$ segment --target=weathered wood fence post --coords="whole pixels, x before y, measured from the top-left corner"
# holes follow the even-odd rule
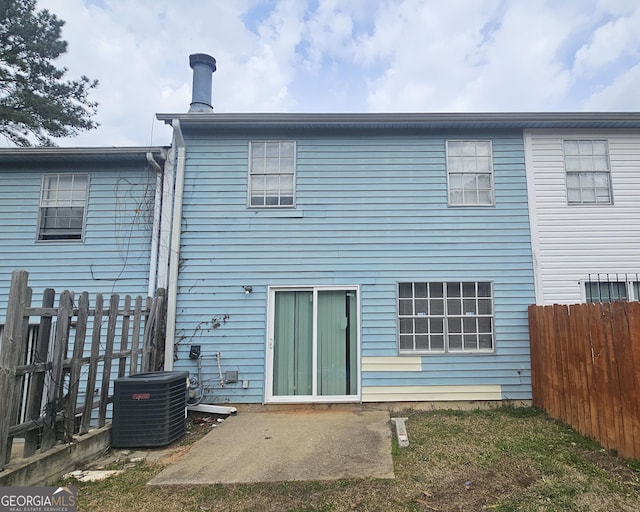
[[[80,296],[78,307],[78,312],[76,322],[76,332],[74,341],[73,354],[70,367],[68,391],[68,395],[65,406],[65,436],[69,441],[75,432],[76,410],[76,406],[80,385],[82,361],[86,336],[89,313],[89,297],[88,292],[83,292]]]
[[[113,354],[113,350],[116,333],[117,320],[118,316],[119,298],[119,294],[113,294],[110,299],[109,313],[108,316],[106,344],[104,355],[102,381],[100,392],[100,400],[98,416],[98,427],[102,427],[106,425],[106,420],[109,392],[111,380],[111,373]]]
[[[32,374],[27,403],[25,416],[28,421],[38,419],[41,414],[43,393],[45,378],[45,371],[44,370]],[[41,316],[38,328],[38,334],[34,354],[34,363],[47,363],[52,321],[52,316]],[[37,449],[39,434],[38,429],[30,430],[25,433],[25,444],[23,453],[23,457],[28,457],[34,455]],[[55,292],[52,288],[48,288],[44,290],[42,304],[42,310],[49,309],[54,307]]]
[[[62,410],[62,399],[64,392],[64,370],[63,366],[67,347],[71,318],[73,314],[73,301],[71,292],[66,290],[61,293],[56,323],[56,331],[52,367],[50,375],[50,383],[47,395],[47,404],[45,408],[45,427],[42,438],[41,451],[45,451],[53,447],[56,442],[56,432],[57,428],[56,424],[58,412]]]
[[[102,324],[103,312],[103,298],[102,294],[97,294],[94,312],[94,326],[92,332],[91,350],[89,360],[89,366],[86,387],[85,399],[80,428],[80,434],[86,434],[89,430],[94,401],[100,343],[101,335],[99,326]]]
[[[28,287],[28,272],[24,270],[17,270],[12,273],[12,277],[5,323],[0,350],[0,396],[9,401],[5,413],[0,414],[0,471],[10,458],[10,444],[7,439],[13,416],[14,406],[12,402],[16,394],[17,383],[16,378],[16,368],[20,363],[25,335],[25,323],[24,319],[31,293]]]
[[[130,376],[131,375],[138,373],[138,361],[140,354],[140,349],[139,345],[140,341],[140,331],[142,319],[142,297],[138,296],[136,299],[134,316],[133,327],[133,332],[131,344],[130,371],[129,369]]]

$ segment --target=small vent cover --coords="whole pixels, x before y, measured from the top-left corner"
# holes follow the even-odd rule
[[[116,379],[114,386],[113,416],[111,434],[111,446],[118,448],[164,446],[186,435],[186,420],[185,416],[187,396],[187,384],[188,372],[179,372],[163,371],[136,374]]]

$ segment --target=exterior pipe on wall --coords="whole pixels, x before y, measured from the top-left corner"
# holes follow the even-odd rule
[[[158,250],[159,238],[160,220],[162,203],[163,167],[155,160],[153,153],[150,150],[146,155],[147,160],[151,166],[156,170],[156,177],[152,233],[148,291],[148,296],[153,297],[156,292],[158,264]],[[163,151],[162,157],[166,162],[166,152]]]
[[[174,341],[176,329],[176,314],[178,275],[180,248],[184,182],[186,148],[179,120],[175,119],[172,121],[174,146],[177,149],[174,201],[171,230],[170,256],[169,261],[169,276],[167,296],[167,314],[164,370],[169,371],[173,370],[174,354]]]

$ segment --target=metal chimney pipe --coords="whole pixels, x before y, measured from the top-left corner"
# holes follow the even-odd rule
[[[190,66],[193,70],[192,101],[190,105],[189,112],[209,112],[213,110],[211,103],[212,93],[212,75],[216,70],[216,60],[210,55],[198,53],[189,56]]]

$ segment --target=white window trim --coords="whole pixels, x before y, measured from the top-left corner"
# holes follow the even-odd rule
[[[296,197],[297,163],[297,143],[295,140],[285,139],[279,139],[275,140],[251,140],[248,144],[248,160],[247,183],[247,207],[251,209],[289,209],[296,208]],[[292,201],[291,205],[251,205],[252,179],[252,148],[254,143],[276,143],[289,142],[293,144],[293,173],[273,173],[274,176],[291,175],[293,180]]]
[[[447,179],[447,202],[449,207],[490,207],[495,206],[495,191],[493,145],[492,140],[482,139],[449,139],[445,141],[445,160]],[[490,203],[451,203],[450,184],[450,178],[451,172],[449,168],[449,142],[485,142],[489,144],[489,149],[490,171],[487,173],[466,173],[475,175],[482,174],[488,174],[490,179],[491,201]]]
[[[609,141],[608,139],[592,138],[570,138],[562,140],[562,160],[565,177],[565,186],[566,202],[568,206],[575,207],[599,207],[614,206],[614,194],[611,167],[611,163]],[[606,144],[607,152],[607,171],[598,171],[592,170],[582,171],[567,171],[566,166],[566,157],[565,146],[567,142],[602,142]],[[592,202],[573,202],[569,200],[569,187],[567,181],[567,175],[572,174],[589,173],[593,174],[606,172],[608,174],[609,202],[598,202],[597,200]]]
[[[74,243],[83,242],[85,239],[85,234],[90,185],[90,173],[63,172],[58,173],[46,173],[42,175],[40,189],[40,194],[38,210],[38,219],[36,229],[36,243]],[[76,238],[44,239],[40,237],[41,227],[43,220],[42,216],[44,196],[44,186],[46,178],[51,177],[52,176],[86,176],[86,191],[83,208],[82,228],[81,229],[80,238]]]
[[[488,280],[466,281],[449,280],[443,281],[426,281],[405,280],[396,282],[396,318],[397,340],[398,353],[402,355],[453,355],[486,354],[495,354],[496,350],[495,315],[495,300],[494,285],[493,281]],[[488,283],[491,288],[491,315],[483,315],[475,314],[474,318],[480,317],[485,318],[490,317],[492,326],[491,339],[492,349],[480,349],[468,350],[464,349],[464,341],[462,350],[449,350],[448,318],[455,317],[460,317],[464,318],[465,315],[447,315],[447,306],[446,297],[443,297],[444,301],[445,313],[441,316],[443,319],[443,326],[444,346],[443,350],[426,350],[400,349],[400,309],[399,284],[402,283],[441,283],[446,286],[446,283],[462,283],[466,282],[481,283]],[[440,315],[431,316],[426,314],[425,318],[431,318],[440,317]]]

